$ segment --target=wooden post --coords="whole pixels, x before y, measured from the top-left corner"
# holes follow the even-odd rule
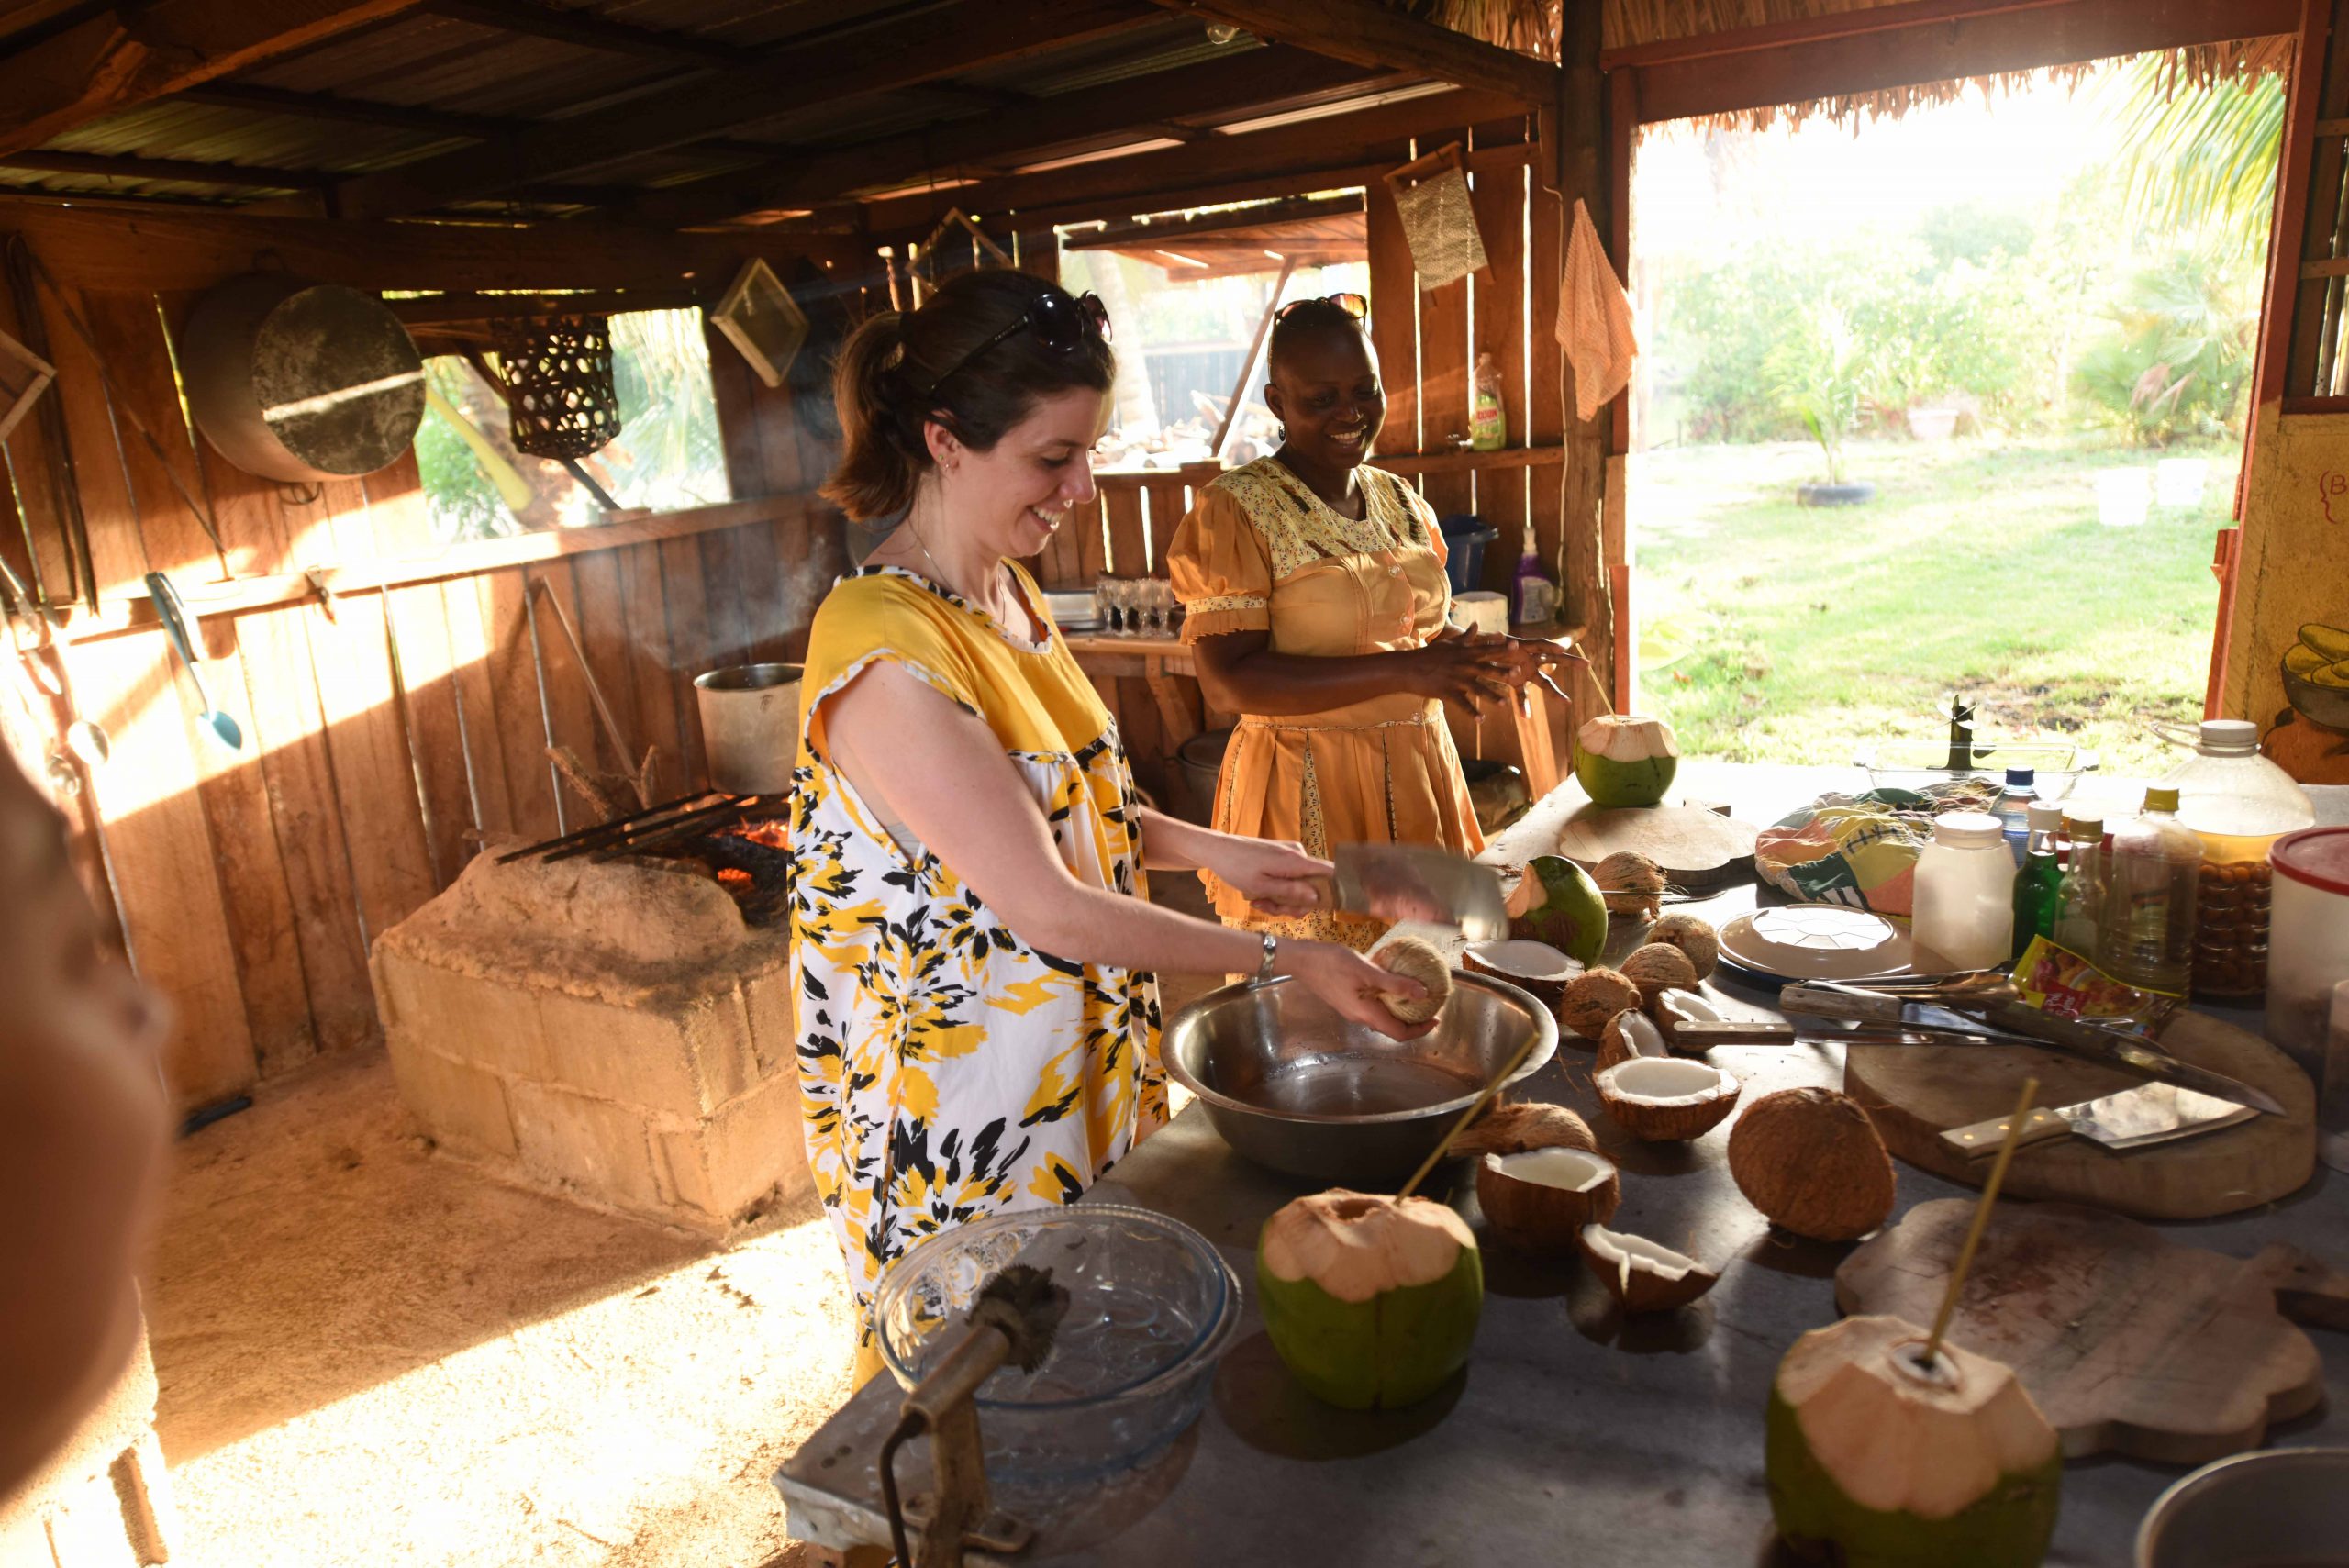
[[[1603,690],[1618,693],[1614,583],[1605,553],[1603,515],[1611,417],[1605,408],[1591,421],[1575,417],[1571,394],[1564,398],[1566,461],[1563,468],[1562,620],[1586,628],[1582,647]],[[1562,221],[1571,225],[1574,203],[1581,201],[1606,239],[1616,210],[1608,177],[1605,100],[1608,83],[1598,68],[1601,15],[1594,0],[1575,0],[1565,8],[1562,39],[1563,89],[1557,111]],[[1574,373],[1570,364],[1564,372],[1570,388]]]

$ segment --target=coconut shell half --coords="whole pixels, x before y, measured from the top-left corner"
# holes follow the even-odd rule
[[[1627,1009],[1611,1019],[1599,1042],[1595,1067],[1601,1072],[1635,1058],[1665,1058],[1671,1051],[1661,1029],[1645,1015],[1635,1009]]]
[[[1722,1022],[1723,1016],[1718,1007],[1699,994],[1692,990],[1670,989],[1658,994],[1648,1011],[1670,1051],[1696,1054],[1706,1048],[1698,1046],[1684,1046],[1679,1042],[1677,1030],[1683,1023]]]
[[[1696,1260],[1642,1237],[1607,1229],[1601,1223],[1586,1226],[1576,1238],[1578,1249],[1591,1273],[1629,1314],[1673,1310],[1698,1299],[1717,1283],[1719,1276]]]
[[[1545,943],[1523,939],[1472,944],[1464,951],[1464,967],[1471,973],[1497,978],[1526,990],[1555,1013],[1568,984],[1586,970],[1583,964]]]
[[[1476,1185],[1479,1202],[1492,1233],[1511,1249],[1529,1253],[1557,1253],[1572,1248],[1584,1227],[1611,1218],[1620,1203],[1620,1184],[1616,1165],[1594,1152],[1553,1147],[1507,1155],[1487,1153],[1478,1166]]]
[[[1751,1103],[1732,1129],[1727,1146],[1728,1166],[1742,1193],[1772,1222],[1795,1234],[1827,1242],[1854,1240],[1878,1229],[1890,1215],[1897,1196],[1897,1177],[1886,1147],[1865,1109],[1850,1096],[1817,1086],[1781,1090]]]
[[[1492,1106],[1453,1140],[1449,1152],[1455,1156],[1475,1157],[1494,1153],[1507,1154],[1544,1148],[1560,1147],[1596,1152],[1598,1144],[1584,1118],[1564,1106],[1541,1102],[1502,1102]]]
[[[1604,1112],[1616,1123],[1644,1141],[1683,1141],[1701,1137],[1728,1117],[1737,1101],[1742,1086],[1734,1076],[1710,1063],[1682,1059],[1641,1057],[1606,1068],[1598,1073],[1594,1084]]]

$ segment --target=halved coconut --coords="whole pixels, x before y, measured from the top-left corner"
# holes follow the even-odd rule
[[[1669,989],[1694,990],[1698,983],[1695,969],[1686,953],[1669,943],[1653,942],[1634,950],[1620,963],[1620,973],[1636,984],[1647,1004],[1653,1006],[1660,995]]]
[[[1587,1123],[1578,1114],[1564,1106],[1542,1102],[1505,1102],[1495,1105],[1453,1140],[1450,1153],[1464,1157],[1559,1147],[1596,1151],[1598,1145]]]
[[[1609,1230],[1595,1222],[1580,1230],[1576,1243],[1588,1268],[1628,1313],[1669,1311],[1699,1298],[1717,1283],[1719,1275],[1693,1259],[1638,1235]]]
[[[1464,950],[1464,966],[1470,973],[1493,976],[1525,989],[1554,1012],[1561,1002],[1567,983],[1584,972],[1586,965],[1545,943],[1525,940],[1508,940],[1473,944]]]
[[[1610,1219],[1620,1203],[1620,1185],[1616,1165],[1594,1152],[1566,1148],[1546,1148],[1512,1154],[1486,1154],[1479,1167],[1476,1184],[1479,1202],[1493,1233],[1508,1246],[1524,1252],[1560,1251],[1572,1245],[1585,1226]]]
[[[1677,1029],[1684,1023],[1721,1022],[1724,1016],[1710,1001],[1693,990],[1670,989],[1659,993],[1649,1011],[1657,1025],[1669,1050],[1694,1053],[1706,1048],[1697,1046],[1682,1047],[1677,1041]]]
[[[1667,1058],[1670,1053],[1664,1036],[1654,1022],[1636,1009],[1626,1009],[1610,1020],[1598,1046],[1596,1067],[1601,1072],[1635,1058]]]
[[[1738,1078],[1708,1062],[1675,1058],[1641,1057],[1599,1071],[1594,1084],[1606,1114],[1636,1137],[1648,1141],[1679,1141],[1701,1137],[1726,1118],[1736,1103],[1742,1087]]]

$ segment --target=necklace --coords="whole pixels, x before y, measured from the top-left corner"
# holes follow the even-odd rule
[[[929,550],[909,517],[904,526],[927,563],[939,585],[952,592],[956,591],[948,575],[934,555]],[[984,613],[1005,626],[1013,624],[1003,616],[1003,606],[999,600],[993,577],[990,573],[986,604],[982,606]]]

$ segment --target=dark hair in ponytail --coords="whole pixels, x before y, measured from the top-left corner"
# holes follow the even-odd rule
[[[1106,393],[1114,382],[1114,358],[1107,341],[1088,331],[1074,351],[1055,352],[1028,330],[1015,330],[992,348],[977,353],[990,339],[1023,320],[1034,301],[1057,286],[1024,272],[988,270],[957,274],[918,311],[877,314],[856,328],[835,362],[834,396],[844,441],[841,461],[821,494],[854,519],[865,520],[900,514],[913,503],[918,475],[931,465],[923,426],[935,419],[974,451],[988,451],[1045,396],[1080,386]]]

